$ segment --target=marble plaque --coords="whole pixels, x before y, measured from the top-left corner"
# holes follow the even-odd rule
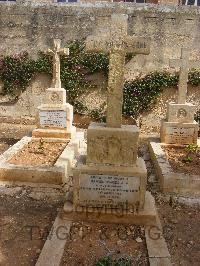
[[[167,141],[168,143],[177,144],[184,144],[193,143],[193,141],[195,133],[195,128],[190,127],[192,128],[175,127],[167,127],[166,130],[166,135]]]
[[[49,127],[66,128],[67,126],[67,113],[65,111],[59,110],[50,110],[46,111],[40,111],[39,113],[40,121],[40,125],[43,127]]]
[[[123,206],[128,206],[131,204],[135,204],[139,202],[140,186],[140,177],[115,176],[105,175],[90,175],[84,174],[80,176],[79,191],[79,204],[82,206],[87,206],[98,207],[105,206],[109,208],[115,208]]]

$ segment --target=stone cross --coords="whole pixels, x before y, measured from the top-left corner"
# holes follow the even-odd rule
[[[186,103],[187,95],[187,91],[188,75],[189,69],[194,68],[199,68],[200,66],[200,60],[199,62],[197,61],[189,60],[189,56],[190,54],[188,48],[182,48],[181,51],[181,58],[179,59],[171,59],[170,62],[170,67],[178,68],[180,69],[179,74],[178,94],[178,103],[180,104],[184,104]]]
[[[148,45],[149,40],[146,38],[134,37],[127,35],[128,27],[128,16],[124,14],[113,14],[111,17],[111,28],[108,35],[104,36],[89,36],[86,41],[86,50],[92,52],[102,52],[109,53],[109,69],[108,88],[107,111],[107,126],[116,128],[121,127],[122,121],[123,90],[124,80],[125,58],[127,53],[138,54],[149,54],[150,52],[149,43]]]
[[[69,49],[67,48],[61,48],[61,40],[57,39],[54,39],[54,46],[52,50],[50,49],[48,49],[47,54],[51,55],[53,58],[53,75],[52,84],[52,88],[61,88],[60,70],[60,55],[69,55]]]

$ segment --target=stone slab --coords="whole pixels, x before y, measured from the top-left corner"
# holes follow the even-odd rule
[[[156,221],[155,223],[145,227],[145,235],[147,248],[148,252],[149,262],[150,266],[171,266],[171,257],[165,239],[164,239],[162,226],[157,212]]]
[[[79,162],[73,171],[74,189],[74,202],[75,206],[81,206],[85,205],[90,206],[107,206],[107,208],[116,208],[117,205],[123,206],[123,208],[130,208],[132,209],[136,207],[142,209],[144,205],[146,187],[147,177],[147,172],[146,168],[145,163],[142,158],[138,158],[135,165],[130,167],[124,166],[117,166],[98,164],[93,164],[88,165],[84,163],[86,157],[87,156],[83,157],[83,162]],[[86,200],[86,196],[88,196],[88,200]],[[98,196],[102,200],[98,200]]]
[[[156,173],[159,179],[160,187],[163,192],[172,192],[185,196],[200,196],[200,175],[196,175],[181,173],[174,172],[167,159],[167,156],[165,152],[162,148],[163,143],[160,143],[158,138],[157,142],[150,142],[149,145],[150,152],[151,156],[151,158],[155,167]],[[198,139],[198,145],[200,148],[200,142]]]
[[[99,175],[83,174],[80,179],[79,198],[79,204],[82,206],[92,205],[96,207],[104,205],[105,206],[116,208],[121,205],[126,206],[128,199],[131,199],[131,203],[135,203],[139,201],[140,189],[140,177],[128,176],[127,177],[123,176],[103,175]]]
[[[46,111],[41,111],[39,112],[40,122],[41,127],[53,127],[66,128],[67,126],[67,119],[66,112],[62,110],[48,110]]]
[[[159,258],[149,258],[149,262],[150,266],[171,266],[172,264],[169,258],[161,258],[157,257]]]
[[[59,266],[62,261],[62,258],[64,253],[65,247],[67,240],[67,235],[69,235],[70,229],[72,222],[61,219],[59,215],[58,215],[55,221],[48,237],[45,243],[41,253],[36,263],[36,266]]]
[[[74,139],[76,135],[76,129],[73,125],[70,132],[66,131],[68,130],[58,129],[37,129],[33,130],[32,135],[33,138],[43,138],[59,140],[63,139],[67,140]]]
[[[54,166],[30,166],[18,165],[10,164],[8,161],[20,150],[31,141],[32,137],[25,137],[23,138],[9,149],[0,156],[0,180],[3,181],[25,182],[38,183],[61,184],[66,183],[70,175],[72,175],[72,168],[75,162],[74,161],[76,155],[77,157],[82,142],[84,138],[83,134],[79,134],[75,139],[70,141],[56,162]]]
[[[145,227],[145,234],[148,251],[149,258],[170,258],[170,254],[166,243],[163,234],[163,232],[160,220],[157,213],[156,222],[157,223]]]
[[[48,106],[52,106],[52,107],[56,105],[61,106],[65,104],[66,102],[66,90],[63,88],[48,88],[46,91],[46,96],[43,101],[43,104],[48,104]]]
[[[138,212],[129,212],[118,210],[98,209],[94,210],[94,208],[85,208],[78,209],[80,208],[74,208],[72,203],[68,201],[65,203],[64,210],[63,218],[67,220],[80,221],[94,222],[120,224],[126,224],[147,225],[151,225],[155,223],[156,221],[156,212],[155,201],[153,197],[150,193],[151,192],[146,192],[145,196],[145,200],[144,209]]]
[[[55,129],[64,129],[68,131],[66,132],[71,132],[72,125],[73,119],[73,107],[69,104],[67,103],[63,105],[49,104],[42,104],[42,105],[38,107],[38,111],[36,119],[37,123],[37,128],[42,129],[42,128]]]
[[[185,123],[171,122],[167,122],[163,120],[161,123],[161,141],[162,143],[171,144],[179,144],[183,145],[188,144],[197,144],[198,134],[199,127],[198,123],[194,121],[193,123]]]
[[[139,131],[138,127],[131,125],[124,125],[120,128],[114,128],[106,127],[106,124],[100,123],[91,123],[88,129],[87,133],[88,137],[87,158],[87,164],[97,163],[108,164],[118,166],[116,165],[129,166],[134,165],[137,159],[137,151],[138,147]]]
[[[197,106],[194,105],[190,103],[182,104],[170,103],[168,104],[167,113],[167,121],[170,122],[188,123],[192,123],[194,122],[194,118],[197,107]]]

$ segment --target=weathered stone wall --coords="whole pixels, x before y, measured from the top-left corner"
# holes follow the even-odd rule
[[[0,94],[0,123],[6,121],[4,122],[21,123],[24,121],[27,123],[35,123],[35,119],[37,108],[42,102],[46,95],[45,91],[51,85],[51,80],[49,76],[42,74],[38,74],[32,81],[26,91],[24,91],[16,102],[10,102],[8,96],[4,96]],[[166,115],[167,103],[176,101],[177,97],[177,89],[172,87],[170,88],[165,88],[163,92],[158,99],[156,104],[152,110],[142,114],[140,118],[139,118],[141,130],[148,132],[159,132],[160,128],[160,123],[161,119],[165,118]],[[96,89],[89,91],[85,94],[81,96],[79,100],[90,110],[100,107],[106,99],[106,91],[107,83],[105,77],[98,74],[93,75],[89,78],[97,85]],[[200,108],[200,87],[195,87],[189,86],[188,91],[188,101],[196,105],[198,110]],[[97,79],[99,82],[98,84]]]
[[[37,56],[38,50],[45,50],[51,46],[53,37],[62,39],[63,44],[69,40],[78,39],[84,39],[91,34],[98,34],[98,32],[109,30],[110,24],[110,18],[111,14],[116,12],[127,13],[129,16],[129,34],[137,36],[143,36],[151,38],[150,46],[151,50],[150,56],[137,56],[126,65],[126,77],[131,79],[135,74],[168,68],[169,58],[178,58],[180,55],[180,49],[183,45],[187,45],[191,50],[193,58],[198,59],[200,54],[200,48],[199,44],[200,38],[200,9],[196,8],[182,7],[172,7],[148,5],[122,4],[98,4],[94,5],[90,4],[73,5],[69,4],[65,5],[51,4],[34,4],[29,2],[18,4],[4,3],[0,2],[0,54],[9,54],[18,53],[26,50],[33,56]],[[35,115],[37,106],[41,103],[42,97],[45,97],[45,89],[50,86],[50,81],[48,77],[38,76],[29,87],[22,95],[16,103],[4,103],[0,98],[0,118],[5,117],[9,117],[13,119],[34,117]],[[166,103],[174,99],[176,90],[172,88],[164,92],[155,108],[141,118],[142,124],[142,128],[149,128],[149,130],[157,130],[160,125],[160,119],[164,117],[166,112]],[[101,104],[105,90],[100,92],[95,92],[91,95],[87,95],[82,99],[84,103],[94,103],[96,98],[97,103]],[[189,98],[200,108],[200,88],[191,88],[189,91]],[[3,84],[0,81],[0,92]],[[8,102],[7,98],[4,102]]]
[[[129,31],[131,35],[150,37],[151,54],[147,56],[137,56],[128,64],[127,69],[130,75],[138,69],[144,72],[168,67],[169,58],[175,58],[180,56],[180,49],[184,44],[190,47],[192,51],[193,57],[199,57],[200,48],[199,44],[200,38],[200,9],[193,7],[182,7],[147,5],[128,4],[100,3],[95,5],[91,4],[66,4],[62,5],[56,4],[36,4],[28,2],[18,4],[0,3],[0,25],[1,29],[0,36],[0,43],[1,45],[0,54],[9,53],[16,53],[26,50],[30,53],[35,56],[39,50],[46,50],[52,43],[52,39],[56,37],[62,39],[62,43],[75,39],[84,39],[90,34],[100,32],[100,28],[108,29],[110,24],[110,17],[112,13],[117,13],[121,12],[129,14]]]

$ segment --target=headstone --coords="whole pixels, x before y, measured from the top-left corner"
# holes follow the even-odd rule
[[[60,55],[69,55],[69,48],[60,48],[61,41],[55,38],[54,42],[54,46],[52,50],[48,48],[47,54],[52,55],[53,65],[53,72],[52,87],[46,90],[46,96],[43,100],[43,104],[38,107],[38,118],[37,129],[33,131],[33,137],[38,138],[56,138],[69,139],[73,138],[76,130],[72,125],[73,117],[73,107],[68,103],[66,103],[66,90],[63,88],[61,88],[60,69]]]
[[[139,130],[136,126],[128,125],[122,125],[122,113],[123,95],[124,75],[125,57],[126,53],[145,54],[149,54],[149,40],[133,37],[127,35],[127,22],[128,16],[123,14],[115,14],[111,16],[111,26],[110,33],[107,37],[97,36],[88,37],[86,41],[86,49],[89,51],[103,51],[109,53],[110,60],[109,65],[108,97],[107,102],[108,107],[107,112],[107,123],[91,123],[87,132],[87,155],[82,157],[73,172],[74,187],[73,196],[73,208],[76,210],[85,207],[86,209],[91,208],[91,212],[95,212],[95,209],[103,208],[109,211],[116,210],[123,208],[128,212],[133,209],[141,211],[144,209],[146,193],[146,185],[147,173],[144,161],[137,157]]]
[[[200,68],[200,62],[196,61],[189,60],[189,50],[186,48],[181,48],[181,59],[170,59],[170,66],[172,67],[179,68],[179,74],[178,95],[178,99],[177,103],[169,103],[167,113],[167,117],[166,121],[162,121],[161,130],[161,142],[168,144],[178,144],[182,145],[189,144],[197,144],[198,135],[198,131],[199,127],[197,122],[194,121],[194,115],[196,110],[196,106],[190,103],[186,103],[187,95],[187,91],[188,75],[189,69],[196,68]]]

